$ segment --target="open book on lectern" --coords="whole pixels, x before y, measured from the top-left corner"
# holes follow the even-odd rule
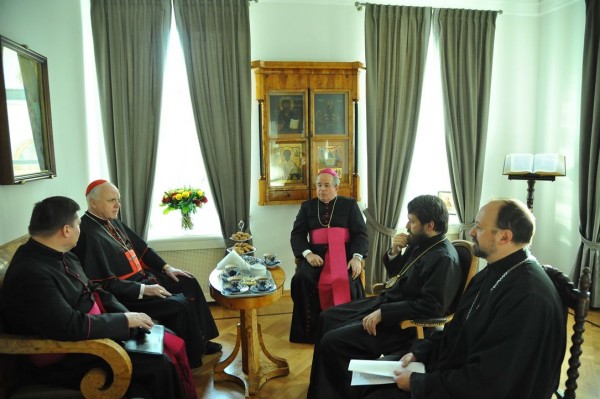
[[[565,176],[566,172],[565,156],[560,154],[552,153],[529,154],[523,153],[515,153],[505,156],[503,175],[524,175],[531,174],[543,176]]]

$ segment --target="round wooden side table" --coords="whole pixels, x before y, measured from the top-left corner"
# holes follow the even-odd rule
[[[285,273],[280,267],[269,268],[276,286],[275,291],[265,294],[250,294],[226,295],[222,294],[223,282],[221,276],[221,270],[213,270],[209,276],[210,288],[210,295],[222,306],[226,308],[240,311],[240,322],[237,327],[237,334],[235,346],[232,352],[225,360],[214,366],[214,382],[227,381],[236,383],[245,389],[246,398],[251,398],[258,394],[261,386],[268,380],[275,377],[289,375],[289,368],[287,360],[273,355],[266,348],[262,337],[261,328],[257,318],[257,309],[274,303],[282,296]],[[243,374],[237,375],[224,371],[236,358],[241,348],[242,357],[241,361]],[[259,348],[270,362],[261,364]],[[240,368],[233,366],[234,371]]]

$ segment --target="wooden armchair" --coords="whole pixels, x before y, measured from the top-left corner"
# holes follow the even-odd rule
[[[478,269],[478,259],[474,254],[473,244],[465,240],[453,240],[452,243],[457,251],[459,258],[459,262],[464,278],[460,291],[462,296],[472,278],[476,273]],[[401,329],[412,328],[417,328],[417,339],[424,339],[424,328],[441,328],[447,323],[451,321],[453,317],[453,313],[445,317],[435,318],[405,320],[400,323]],[[384,283],[378,283],[373,286],[374,293],[381,292],[384,288]],[[455,306],[458,302],[458,298],[454,302]]]
[[[571,345],[568,353],[564,356],[570,356],[568,361],[567,378],[565,382],[566,390],[559,389],[554,393],[558,399],[576,399],[577,380],[579,376],[578,370],[581,365],[580,358],[582,354],[583,334],[585,330],[585,323],[589,308],[589,289],[591,282],[590,271],[589,267],[584,267],[579,281],[579,289],[576,289],[574,285],[566,275],[551,266],[544,265],[543,268],[553,282],[566,308],[574,312],[574,318],[573,333],[571,339]]]
[[[130,357],[120,345],[109,339],[98,339],[72,342],[37,338],[37,337],[9,334],[4,331],[2,324],[2,316],[0,313],[0,399],[11,398],[76,398],[123,398],[130,384],[132,373],[132,367]],[[98,368],[89,370],[83,378],[80,384],[80,392],[59,387],[37,384],[26,381],[21,372],[25,357],[17,355],[42,354],[46,353],[73,353],[90,354],[102,357],[111,368],[114,378],[108,382],[106,372]],[[0,291],[3,283],[5,273],[14,253],[19,246],[29,239],[25,236],[0,246]]]

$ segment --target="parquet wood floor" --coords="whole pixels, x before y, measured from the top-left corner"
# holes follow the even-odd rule
[[[290,371],[288,376],[271,379],[263,385],[257,398],[271,398],[302,399],[306,398],[312,358],[313,346],[305,344],[294,344],[289,342],[288,338],[292,304],[289,294],[285,294],[278,302],[266,308],[259,309],[258,313],[265,343],[270,352],[277,356],[288,359]],[[228,355],[234,348],[239,312],[221,308],[216,304],[211,304],[211,309],[221,335],[215,340],[223,345],[223,355],[217,354],[204,357],[204,366],[193,370],[199,398],[222,399],[244,399],[244,393],[240,387],[232,383],[214,383],[212,376],[212,369],[219,359]],[[600,386],[600,311],[592,311],[589,316],[584,335],[583,353],[581,360],[580,376],[578,382],[577,399],[597,399]],[[562,375],[566,377],[565,371],[568,366],[565,360]],[[571,316],[570,327],[573,321]]]

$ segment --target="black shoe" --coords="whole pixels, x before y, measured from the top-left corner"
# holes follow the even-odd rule
[[[207,341],[206,344],[206,349],[205,354],[209,355],[212,354],[222,351],[222,345],[218,343],[210,341]]]

